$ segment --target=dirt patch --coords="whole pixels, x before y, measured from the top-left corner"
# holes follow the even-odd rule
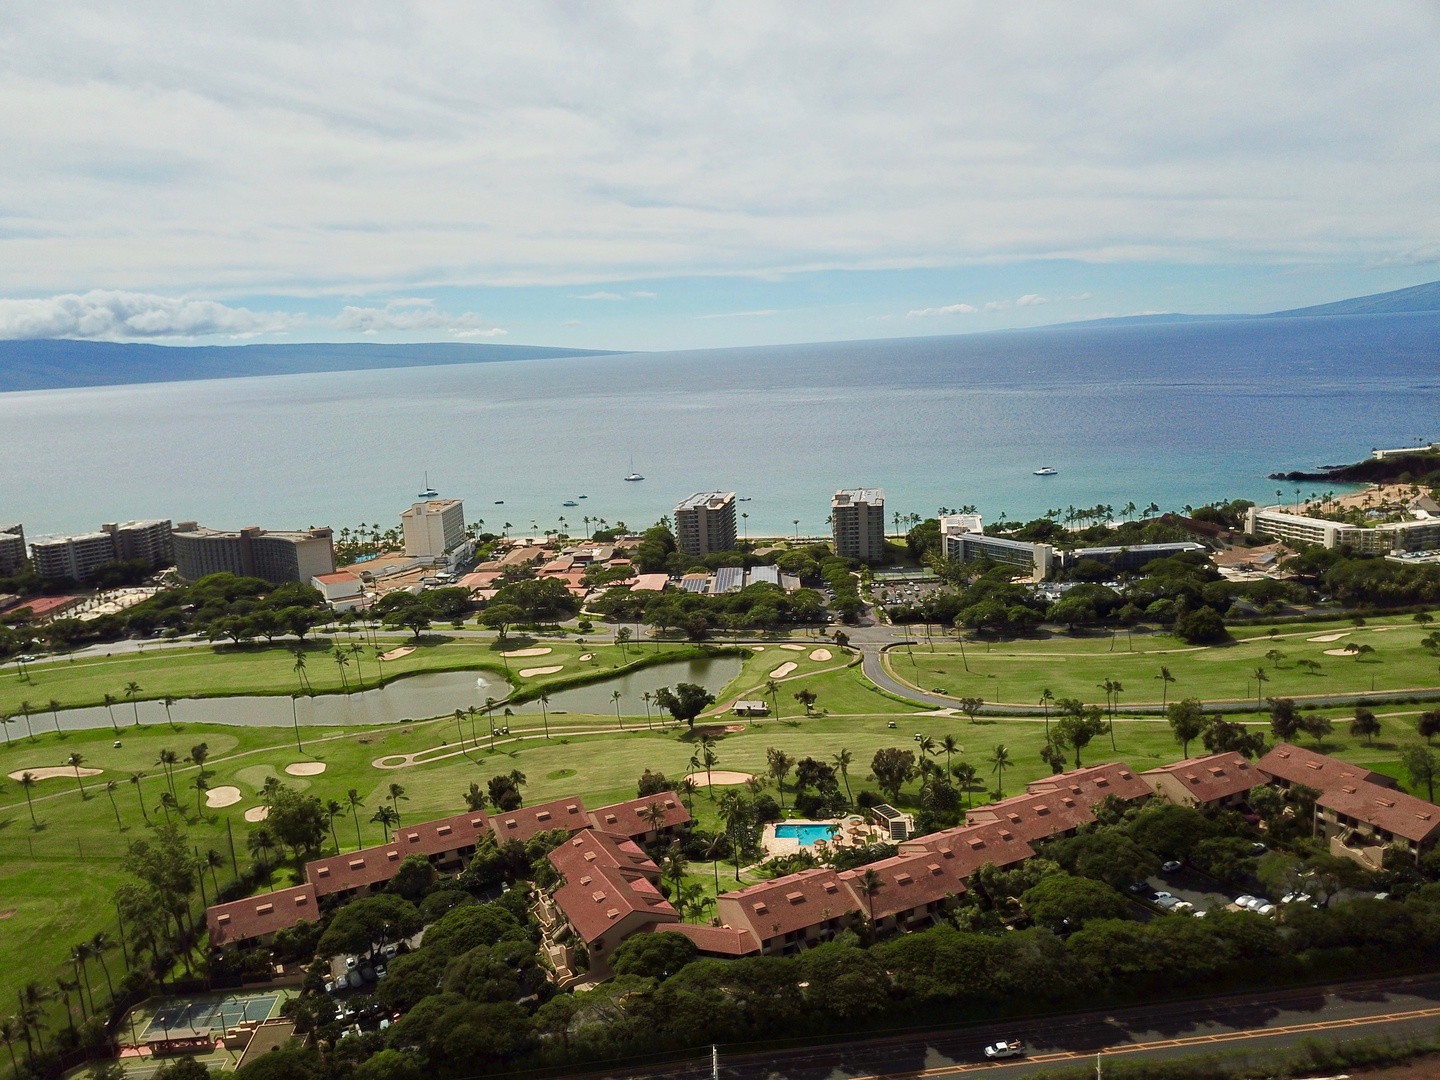
[[[724,726],[724,731],[727,733],[741,733],[746,730],[746,725],[742,724],[733,724]]]
[[[693,773],[689,774],[686,778],[699,787],[714,786],[727,786],[743,784],[753,778],[752,774],[731,771],[713,770],[708,781],[705,772]]]
[[[785,650],[799,652],[805,651],[805,646],[797,644],[786,643],[788,644],[781,644],[778,648]]]
[[[411,654],[416,651],[416,646],[404,646],[389,651],[381,655],[379,659],[386,662],[395,661]]]
[[[288,774],[294,776],[313,776],[325,773],[327,766],[322,762],[300,762],[286,765],[284,771]]]
[[[238,787],[230,786],[221,786],[207,790],[205,804],[211,808],[221,808],[233,805],[241,800],[242,792]]]
[[[553,652],[552,647],[531,647],[503,652],[502,655],[509,658],[538,656],[547,655]]]
[[[770,672],[770,678],[781,678],[793,672],[799,666],[793,662],[787,662]]]
[[[243,815],[246,822],[257,823],[266,820],[269,814],[269,806],[257,806],[246,810]]]
[[[0,922],[11,918],[16,914],[18,909],[14,908],[9,908],[11,909],[0,910]]]
[[[64,778],[89,777],[101,775],[103,770],[92,768],[65,766],[39,767],[9,773],[9,778],[17,782],[21,780],[25,772],[29,772],[32,778],[37,781],[55,778]]]
[[[525,678],[551,674],[559,672],[563,669],[563,665],[554,665],[542,667],[522,669],[519,672],[520,677]]]
[[[809,656],[809,660],[820,662],[832,660],[832,653],[829,649],[820,648],[811,652]]]

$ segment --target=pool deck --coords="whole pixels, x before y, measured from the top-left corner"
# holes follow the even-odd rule
[[[767,858],[793,855],[807,847],[814,851],[826,842],[803,846],[797,837],[776,837],[776,826],[811,826],[824,828],[833,827],[839,828],[832,841],[828,842],[829,847],[863,846],[877,838],[885,839],[884,831],[853,815],[849,817],[822,821],[806,819],[787,819],[766,824],[761,839],[761,844]]]

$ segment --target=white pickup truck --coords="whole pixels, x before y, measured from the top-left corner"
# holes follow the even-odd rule
[[[1012,1041],[1001,1041],[984,1047],[984,1054],[987,1059],[999,1059],[1020,1057],[1024,1056],[1024,1050],[1023,1043],[1018,1040]]]

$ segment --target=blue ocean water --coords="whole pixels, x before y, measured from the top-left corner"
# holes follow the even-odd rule
[[[1354,460],[1375,447],[1440,437],[1440,313],[1069,328],[951,337],[578,358],[0,394],[0,520],[19,520],[30,533],[95,529],[101,522],[147,517],[196,520],[219,527],[396,524],[426,477],[443,495],[464,498],[468,517],[518,533],[557,528],[563,514],[572,533],[584,532],[583,517],[648,525],[696,490],[733,489],[744,499],[742,529],[752,534],[823,533],[836,487],[883,486],[890,513],[933,515],[938,507],[975,503],[989,519],[1029,517],[1054,507],[1157,503],[1163,510],[1229,497],[1274,498],[1269,472]],[[632,459],[644,482],[625,483]],[[1031,475],[1042,464],[1059,470],[1052,478]]]

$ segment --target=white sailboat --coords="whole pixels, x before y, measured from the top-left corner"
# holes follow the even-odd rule
[[[439,492],[430,485],[428,479],[428,470],[425,474],[424,490],[418,493],[418,497],[424,499],[432,499],[438,497]]]
[[[628,482],[644,481],[645,477],[634,470],[633,454],[630,462],[631,472],[622,479]]]

